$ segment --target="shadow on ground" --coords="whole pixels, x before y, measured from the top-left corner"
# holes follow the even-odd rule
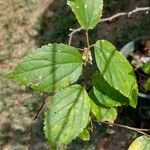
[[[39,46],[44,45],[50,43],[66,43],[68,42],[68,38],[69,30],[72,26],[73,29],[75,27],[77,23],[72,13],[71,12],[70,8],[66,5],[66,1],[64,0],[59,0],[59,3],[58,1],[54,1],[51,5],[49,5],[42,15],[39,20],[39,28],[37,28],[39,35],[38,33],[37,39],[37,43]]]

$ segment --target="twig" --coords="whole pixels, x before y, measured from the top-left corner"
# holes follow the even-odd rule
[[[33,119],[36,120],[38,117],[40,113],[47,101],[48,96],[46,95],[44,95],[42,99],[44,100],[44,101],[38,110],[36,114]]]
[[[89,36],[88,31],[86,31],[86,37],[87,45],[88,51],[90,49]]]
[[[38,117],[40,113],[46,102],[45,100],[42,104],[34,117],[34,119],[35,121]]]
[[[135,9],[128,12],[124,12],[118,13],[110,17],[104,18],[99,21],[102,22],[108,22],[109,21],[110,22],[115,19],[121,16],[126,16],[126,14],[129,18],[132,14],[139,12],[145,12],[146,10],[146,14],[148,14],[150,10],[150,7],[136,7]],[[70,28],[71,32],[68,36],[69,36],[69,45],[71,45],[73,35],[78,32],[79,32],[84,28],[81,27],[76,29],[71,29]]]
[[[144,129],[136,128],[128,126],[115,123],[105,122],[99,122],[95,120],[93,121],[97,122],[100,126],[102,124],[106,124],[106,125],[119,127],[123,128],[134,131],[147,136],[150,137],[150,135],[149,135],[144,132],[150,132],[150,129]]]
[[[81,27],[77,29],[70,29],[70,31],[72,31],[69,35],[69,45],[71,45],[73,35],[78,32],[79,32],[84,28]]]
[[[86,33],[86,37],[87,47],[84,48],[84,51],[82,57],[85,62],[84,64],[86,65],[87,63],[92,64],[92,58],[90,49],[91,47],[90,46],[89,35],[88,31],[84,32]]]
[[[101,22],[105,22],[110,21],[110,22],[114,19],[118,18],[118,17],[127,15],[129,17],[133,14],[138,12],[145,11],[146,11],[146,14],[148,14],[150,10],[150,7],[140,7],[142,8],[137,7],[133,10],[128,12],[124,12],[118,13],[112,16],[107,18],[103,18],[101,21]]]

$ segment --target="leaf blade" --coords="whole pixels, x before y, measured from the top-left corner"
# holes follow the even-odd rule
[[[139,137],[133,141],[133,142],[128,149],[129,150],[149,150],[150,148],[150,138],[146,136],[141,136]]]
[[[144,85],[144,87],[146,91],[150,91],[150,78],[149,78]]]
[[[82,139],[84,141],[89,141],[90,139],[90,134],[88,130],[86,129],[84,129],[82,133],[81,133],[79,137],[81,138],[79,139]]]
[[[92,29],[96,26],[98,22],[99,22],[102,15],[103,4],[103,0],[93,0],[95,1],[87,0],[68,0],[67,3],[71,8],[80,24],[83,28],[87,30]]]
[[[50,44],[38,49],[34,52],[31,54],[26,56],[21,63],[17,66],[13,72],[8,75],[8,78],[16,80],[23,84],[28,85],[30,85],[33,89],[44,92],[50,92],[66,86],[76,81],[80,75],[82,71],[82,57],[80,53],[74,48],[70,46],[63,44]]]
[[[150,62],[145,63],[142,67],[141,67],[144,72],[145,73],[150,75]]]
[[[137,85],[133,69],[132,67],[126,59],[127,58],[124,58],[122,54],[118,52],[114,46],[109,42],[105,40],[100,40],[96,43],[95,48],[95,54],[97,65],[101,73],[108,84],[120,92],[120,93],[129,98],[130,102],[130,104],[132,107],[136,107],[137,103],[137,98],[138,92]]]
[[[102,76],[101,74],[95,74],[93,77],[92,81],[93,85],[93,91],[96,97],[100,104],[101,104],[106,107],[116,107],[124,105],[127,105],[129,102],[128,98],[123,95],[118,91],[116,90],[108,84]]]
[[[96,117],[97,120],[103,122],[103,121],[107,121],[112,123],[116,120],[117,116],[117,109],[114,107],[107,108],[102,106],[103,105],[99,104],[98,100],[95,96],[93,92],[93,91],[90,92],[91,104],[91,110],[92,114]]]
[[[69,143],[79,135],[87,125],[89,119],[90,105],[90,100],[84,88],[79,85],[72,85],[72,86],[65,88],[59,92],[53,97],[51,107],[46,113],[45,117],[44,126],[46,137],[52,145],[53,144],[58,143],[67,144]]]

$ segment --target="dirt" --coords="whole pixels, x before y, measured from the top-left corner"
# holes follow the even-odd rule
[[[33,119],[42,102],[41,98],[41,94],[32,91],[31,89],[12,81],[10,81],[5,78],[5,74],[14,68],[21,59],[24,56],[38,47],[49,42],[61,42],[68,43],[68,38],[69,28],[75,28],[79,26],[71,12],[64,2],[64,0],[15,0],[1,0],[0,3],[0,150],[48,150],[49,147],[44,137],[42,126],[43,124],[42,113],[35,122]],[[104,136],[94,133],[92,143],[82,143],[78,142],[70,146],[70,149],[76,149],[76,147],[80,147],[80,149],[88,149],[111,150],[116,149],[125,150],[133,138],[135,138],[135,134],[122,130],[109,128]],[[101,38],[105,38],[115,43],[116,37],[115,33],[121,30],[129,24],[137,24],[141,22],[142,13],[138,15],[134,15],[130,18],[122,17],[110,23],[105,23],[98,25],[96,29],[97,33],[95,34],[91,33],[91,42]],[[84,41],[83,32],[76,34],[73,39],[73,45],[84,47]],[[135,8],[135,3],[139,6],[146,5],[144,0],[138,1],[134,0],[124,9],[129,10]],[[110,9],[110,13],[104,16],[109,16],[121,10],[118,6],[114,11]]]
[[[2,0],[0,3],[0,23],[1,21],[0,28],[0,63],[0,94],[0,149],[5,150],[9,150],[16,149],[21,150],[30,149],[36,149],[37,145],[42,148],[44,144],[41,139],[37,136],[31,146],[30,145],[30,140],[35,137],[30,135],[28,127],[31,133],[32,129],[31,126],[34,126],[35,121],[33,119],[34,114],[33,109],[27,105],[32,105],[33,102],[36,101],[40,104],[40,103],[37,97],[38,94],[33,94],[33,92],[18,84],[12,81],[6,80],[4,76],[16,65],[25,54],[28,53],[34,49],[37,48],[36,41],[34,37],[37,33],[35,29],[35,25],[38,21],[39,17],[41,16],[43,12],[52,1],[48,0],[42,1],[42,0],[32,4],[29,4],[24,1],[18,0]]]

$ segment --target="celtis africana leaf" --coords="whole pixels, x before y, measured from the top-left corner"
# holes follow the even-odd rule
[[[100,104],[101,104],[106,107],[116,107],[126,105],[130,104],[129,103],[129,99],[122,94],[117,90],[109,85],[105,80],[101,74],[95,74],[93,77],[92,82],[93,80],[93,90],[96,97]]]
[[[107,121],[113,123],[117,117],[117,108],[113,107],[105,107],[99,103],[93,92],[93,91],[90,92],[91,104],[91,111],[94,116],[95,116],[98,121]]]
[[[89,141],[90,139],[90,134],[88,130],[86,129],[85,128],[81,134],[80,134],[79,138],[83,140],[84,141]]]
[[[75,82],[81,74],[82,70],[82,66],[83,62],[82,57],[78,50],[70,46],[62,44],[49,44],[38,49],[34,52],[26,56],[22,61],[14,70],[14,71],[9,74],[8,73],[8,78],[16,80],[23,84],[30,86],[34,89],[39,91],[50,92],[59,89]]]
[[[134,141],[130,146],[128,150],[150,150],[150,138],[146,136],[140,136],[140,137],[134,140]]]
[[[96,62],[101,74],[108,84],[117,90],[122,94],[128,98],[129,98],[130,102],[129,103],[132,107],[136,107],[137,103],[137,100],[138,90],[136,81],[133,68],[123,55],[117,51],[115,47],[109,42],[105,40],[99,40],[95,45],[95,52]]]
[[[150,78],[149,78],[144,85],[144,87],[146,91],[150,91]]]
[[[61,90],[57,93],[53,97],[51,100],[52,102],[48,111],[46,112],[44,122],[44,128],[46,137],[52,146],[58,144],[58,143],[67,144],[69,143],[83,132],[84,128],[86,127],[89,120],[90,106],[90,99],[87,93],[83,87],[79,85],[72,85]]]
[[[145,73],[150,75],[150,62],[145,63],[142,67],[142,69]]]
[[[102,14],[103,4],[103,0],[67,0],[68,5],[70,6],[76,17],[78,21],[83,28],[87,30],[89,29],[93,29],[100,21]]]

